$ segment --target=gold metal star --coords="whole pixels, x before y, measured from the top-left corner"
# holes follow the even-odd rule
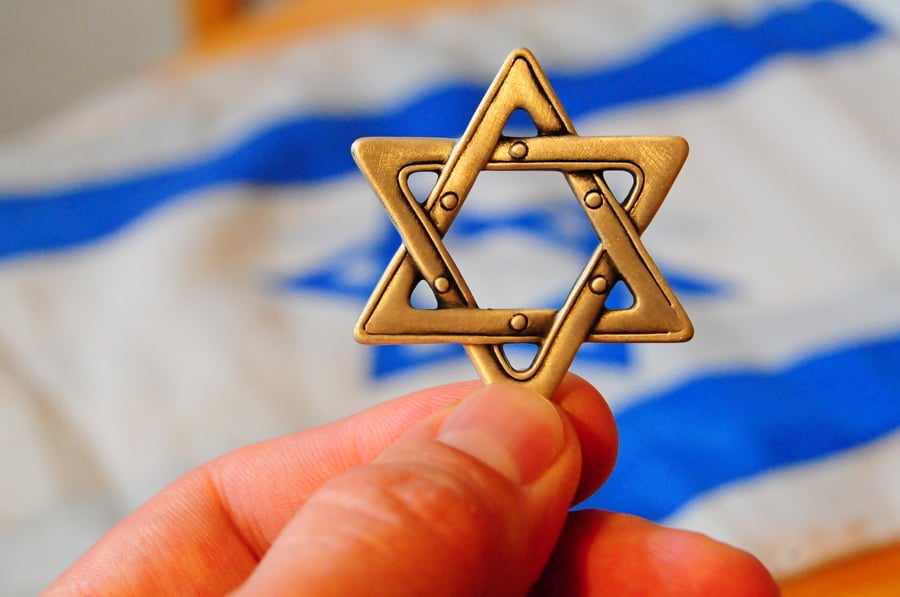
[[[484,383],[514,380],[549,398],[569,368],[582,342],[672,342],[689,340],[694,332],[690,320],[639,239],[655,214],[687,157],[688,145],[681,137],[579,137],[532,53],[520,48],[508,57],[460,139],[420,138],[361,138],[354,143],[351,153],[379,196],[403,241],[367,304],[354,332],[358,341],[369,344],[458,342],[463,345]],[[598,237],[598,245],[560,309],[480,309],[442,240],[482,170],[551,170],[563,173]],[[539,131],[535,137],[509,138],[502,134],[505,123],[516,108],[526,111]],[[539,347],[533,362],[526,370],[513,369],[503,351],[503,344],[532,343]],[[618,202],[602,177],[606,170],[627,170],[636,181],[625,201]],[[408,186],[409,175],[422,171],[437,172],[438,178],[427,199],[420,205]],[[603,306],[613,285],[622,279],[635,298],[632,308],[608,311]],[[416,309],[411,304],[412,291],[423,279],[434,291],[437,309]]]

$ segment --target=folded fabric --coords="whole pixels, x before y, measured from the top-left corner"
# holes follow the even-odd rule
[[[190,70],[161,70],[132,79],[28,133],[0,143],[0,433],[7,488],[0,496],[0,593],[33,594],[121,517],[181,473],[233,447],[325,422],[424,386],[475,376],[458,345],[360,347],[351,337],[355,319],[400,241],[348,152],[353,139],[371,135],[458,137],[507,52],[522,45],[535,52],[581,135],[681,135],[692,145],[689,160],[643,240],[695,324],[696,336],[688,345],[596,344],[583,346],[573,369],[601,389],[617,413],[621,434],[620,461],[609,483],[584,505],[625,511],[705,532],[751,551],[782,578],[839,556],[900,538],[900,238],[898,93],[900,52],[888,2],[777,2],[759,6],[737,0],[618,4],[565,0],[429,13],[412,22],[361,24]],[[562,178],[554,173],[485,172],[447,237],[458,265],[486,307],[558,307],[597,241]],[[626,291],[611,306],[628,307]]]

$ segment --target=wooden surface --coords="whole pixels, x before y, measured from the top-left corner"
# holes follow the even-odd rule
[[[239,51],[245,48],[269,45],[324,31],[334,27],[376,22],[400,23],[417,19],[428,13],[448,9],[459,10],[483,8],[514,2],[511,0],[284,0],[267,9],[241,10],[241,0],[182,0],[190,41],[185,53],[187,58],[203,57]]]
[[[266,10],[242,11],[240,0],[182,0],[191,42],[181,58],[204,60],[242,51],[248,48],[276,44],[308,34],[314,34],[336,27],[375,21],[396,23],[420,18],[426,13],[444,9],[463,10],[510,3],[514,0],[387,0],[379,2],[368,0],[286,0]],[[829,563],[780,582],[785,597],[867,597],[900,596],[900,543],[896,543]]]
[[[855,556],[835,561],[785,580],[780,583],[784,597],[826,597],[830,596],[877,597],[895,597],[900,595],[900,543],[894,543],[883,547],[871,549]]]

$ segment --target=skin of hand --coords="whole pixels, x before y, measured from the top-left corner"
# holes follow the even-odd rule
[[[461,383],[421,391],[325,426],[239,449],[186,474],[116,526],[44,592],[49,596],[100,595],[372,596],[569,595],[778,595],[778,588],[764,567],[751,555],[695,533],[668,529],[629,515],[587,510],[571,513],[568,507],[594,492],[610,474],[618,448],[613,417],[600,395],[586,382],[570,374],[550,401],[512,384]]]

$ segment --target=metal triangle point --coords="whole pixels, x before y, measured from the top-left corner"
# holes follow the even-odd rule
[[[354,332],[359,341],[367,343],[462,342],[484,382],[510,380],[522,383],[549,397],[562,379],[582,342],[653,341],[685,341],[694,332],[685,312],[641,242],[640,235],[651,221],[687,157],[687,143],[679,137],[579,137],[532,53],[520,48],[508,56],[460,140],[427,138],[366,138],[355,141],[351,153],[379,196],[403,241],[367,304]],[[486,170],[557,170],[564,174],[598,237],[597,247],[561,309],[480,309],[442,240],[465,201],[479,172]],[[628,169],[636,179],[631,195],[620,205],[602,177],[603,170]],[[536,343],[539,349],[532,365],[524,372],[513,369],[503,353],[503,344]],[[502,134],[509,115],[518,108],[530,115],[539,134],[535,137],[509,138]],[[419,170],[438,171],[438,179],[423,205],[414,198],[405,181],[411,172]],[[604,310],[604,303],[614,283],[623,279],[635,296],[635,306],[625,311]],[[409,302],[413,290],[423,279],[434,292],[437,309],[414,309]]]

